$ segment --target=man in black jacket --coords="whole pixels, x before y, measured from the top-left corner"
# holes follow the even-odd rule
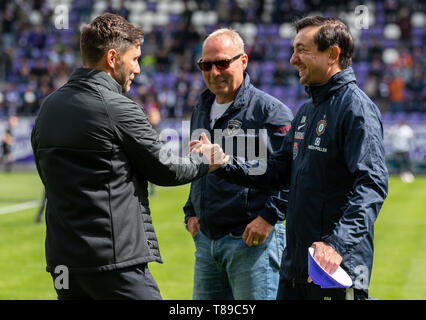
[[[206,159],[194,155],[183,161],[167,153],[142,108],[121,93],[129,91],[134,76],[140,72],[138,61],[143,40],[143,32],[118,15],[105,14],[98,17],[81,31],[81,49],[84,67],[75,70],[66,84],[44,100],[32,134],[32,145],[38,171],[46,190],[48,200],[46,212],[46,251],[47,269],[52,275],[59,299],[162,299],[159,290],[147,267],[147,263],[153,261],[162,262],[149,210],[147,187],[148,180],[158,185],[169,186],[184,184],[200,177],[215,167],[205,163]],[[212,157],[224,155],[218,145],[209,152]],[[69,278],[58,281],[57,277],[68,274]]]

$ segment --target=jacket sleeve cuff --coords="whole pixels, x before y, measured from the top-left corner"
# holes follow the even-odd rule
[[[334,234],[333,234],[326,239],[324,239],[326,243],[328,243],[339,255],[343,257],[343,254],[347,251],[341,239],[339,238]]]
[[[258,215],[261,216],[264,220],[268,222],[269,224],[274,225],[276,224],[278,220],[277,216],[271,213],[267,212],[262,212],[262,213]]]
[[[192,204],[189,198],[188,200],[183,208],[183,210],[185,214],[184,222],[186,223],[189,218],[196,215],[193,209]]]

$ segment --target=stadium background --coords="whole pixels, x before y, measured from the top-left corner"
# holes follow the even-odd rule
[[[135,78],[129,95],[151,114],[159,113],[162,119],[157,128],[174,128],[180,132],[183,120],[187,120],[204,84],[195,62],[200,58],[202,41],[207,34],[221,26],[231,26],[243,34],[249,59],[248,70],[252,81],[256,86],[281,100],[296,113],[306,96],[304,89],[298,82],[297,69],[290,66],[292,35],[290,24],[295,18],[316,13],[339,17],[351,27],[356,47],[353,63],[359,86],[379,105],[384,124],[387,161],[391,173],[395,172],[390,137],[393,130],[401,120],[406,120],[417,134],[410,152],[416,175],[426,173],[426,4],[422,0],[336,1],[300,0],[283,1],[273,0],[256,1],[252,0],[147,1],[39,0],[0,0],[0,138],[6,129],[8,117],[17,116],[19,120],[13,131],[15,142],[13,152],[16,158],[12,173],[0,175],[0,254],[1,260],[0,271],[0,299],[53,298],[49,277],[42,275],[49,289],[33,292],[29,287],[38,288],[41,279],[36,277],[28,283],[23,272],[35,267],[22,268],[25,254],[32,256],[39,269],[43,270],[43,226],[33,224],[35,207],[8,212],[7,208],[37,200],[42,194],[40,182],[35,172],[29,138],[35,117],[44,98],[66,82],[73,69],[81,64],[79,52],[79,28],[101,13],[114,12],[126,17],[130,22],[142,26],[146,34],[140,61],[141,74]],[[391,178],[390,195],[383,209],[389,215],[378,226],[383,238],[376,237],[376,245],[391,239],[393,244],[383,245],[382,260],[372,274],[378,269],[389,273],[386,266],[397,268],[389,257],[396,254],[389,249],[400,246],[400,258],[411,259],[410,266],[398,272],[405,278],[426,267],[425,255],[410,241],[416,241],[418,246],[425,242],[425,206],[421,201],[424,196],[425,179],[418,177],[413,185],[404,185],[396,178]],[[159,188],[151,203],[157,211],[159,223],[156,227],[165,259],[170,268],[179,260],[182,264],[182,272],[192,267],[193,245],[182,229],[181,209],[187,195],[186,187],[172,189]],[[397,270],[377,287],[378,298],[414,298],[426,299],[426,282],[424,271],[415,284],[415,290],[401,279],[395,280]],[[190,298],[191,292],[180,293],[178,280],[182,274],[175,270],[168,276],[154,268],[160,283],[174,292],[165,294],[166,298]],[[22,245],[21,241],[40,241],[21,252],[13,250]],[[177,248],[173,236],[178,236],[187,247]],[[392,287],[394,281],[399,282],[405,294]],[[20,239],[20,230],[28,230],[28,238]],[[359,5],[364,5],[364,16],[360,21]],[[190,278],[186,277],[181,281],[191,288]],[[21,295],[11,288],[21,288],[25,291]],[[180,250],[186,250],[184,258],[175,252]],[[14,276],[9,277],[4,274],[14,271]]]

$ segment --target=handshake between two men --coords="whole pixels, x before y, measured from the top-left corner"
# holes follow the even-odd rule
[[[203,154],[207,158],[210,167],[209,172],[213,172],[230,160],[230,156],[225,154],[222,148],[217,144],[212,144],[204,132],[203,134],[202,132],[200,140],[196,140],[190,141],[189,146],[189,153],[196,152]]]
[[[225,154],[222,148],[217,144],[212,144],[204,132],[203,134],[202,132],[200,140],[194,140],[189,142],[189,153],[196,152],[203,154],[209,162],[210,167],[209,172],[212,172],[220,168],[230,160],[230,156]],[[242,240],[249,246],[255,246],[264,242],[274,227],[260,216],[259,216],[246,226],[245,230],[242,236]],[[187,227],[193,238],[200,230],[200,224],[196,216],[188,218]]]

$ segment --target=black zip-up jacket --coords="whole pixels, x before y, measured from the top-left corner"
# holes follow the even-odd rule
[[[220,143],[225,152],[240,156],[240,161],[244,162],[248,160],[250,152],[254,155],[254,149],[260,148],[260,143],[265,143],[267,154],[257,156],[268,156],[279,149],[283,141],[284,136],[289,129],[293,115],[290,109],[278,100],[256,88],[251,84],[249,75],[245,73],[243,82],[234,101],[220,118],[216,120],[213,129],[210,129],[210,110],[216,96],[207,88],[202,94],[192,113],[191,122],[191,135],[195,132],[206,131],[214,142]],[[284,221],[287,204],[288,190],[268,191],[244,187],[231,183],[210,173],[205,176],[191,183],[191,189],[189,198],[184,208],[186,221],[190,216],[197,216],[202,232],[212,239],[217,239],[229,233],[239,236],[243,233],[248,223],[260,216],[272,225]],[[262,128],[266,133],[264,142],[260,132]],[[255,143],[250,144],[250,140]]]
[[[208,165],[197,155],[185,164],[177,164],[170,154],[160,161],[163,145],[142,108],[122,94],[121,86],[110,76],[102,71],[84,68],[75,70],[66,84],[47,97],[41,107],[31,138],[37,169],[46,190],[47,199],[46,218],[46,249],[47,271],[51,272],[59,265],[66,265],[71,272],[86,272],[111,270],[154,261],[162,262],[151,219],[148,201],[147,181],[166,186],[185,184],[208,173]]]
[[[248,165],[241,165],[237,163],[228,164],[214,173],[219,176],[228,179],[233,182],[268,190],[282,188],[290,185],[289,201],[286,220],[287,232],[287,244],[282,261],[282,276],[285,280],[306,283],[308,275],[308,247],[315,241],[326,241],[343,257],[342,266],[349,274],[357,289],[367,290],[372,270],[374,223],[387,194],[388,182],[388,175],[383,144],[383,129],[380,113],[377,107],[357,85],[353,69],[350,67],[334,75],[325,85],[309,87],[311,98],[300,108],[285,139],[282,147],[267,163],[266,174],[259,176],[249,176]]]

